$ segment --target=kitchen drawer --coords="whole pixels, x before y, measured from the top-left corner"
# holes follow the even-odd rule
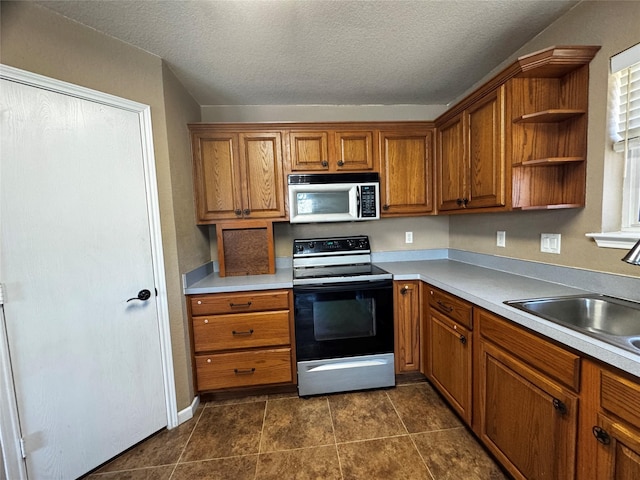
[[[480,333],[484,338],[501,347],[514,356],[518,357],[532,367],[561,383],[575,392],[579,392],[580,362],[580,357],[535,335],[528,332],[514,324],[481,309],[475,308],[476,324],[480,329]]]
[[[284,310],[289,308],[289,290],[266,290],[262,291],[239,293],[227,293],[198,295],[190,296],[191,314],[193,316],[234,313],[242,313],[254,311],[277,310]]]
[[[254,350],[245,352],[229,353],[210,355],[195,355],[196,366],[197,386],[198,391],[250,386],[292,382],[291,353],[291,348],[282,348],[278,349]]]
[[[456,297],[434,288],[428,285],[429,293],[428,297],[430,307],[435,309],[458,322],[464,325],[467,329],[472,329],[472,305]]]
[[[286,345],[290,344],[289,317],[289,310],[221,315],[199,316],[193,318],[193,328],[194,350],[197,352],[271,346]]]
[[[606,410],[620,418],[630,423],[640,429],[640,385],[607,371],[602,369],[600,377],[600,388],[601,396],[600,400],[602,409]]]

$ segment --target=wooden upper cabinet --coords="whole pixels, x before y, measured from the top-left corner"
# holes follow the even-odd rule
[[[194,170],[194,189],[198,223],[203,224],[214,223],[219,220],[250,218],[284,218],[286,214],[284,201],[282,132],[229,132],[197,127],[192,129],[191,134]]]
[[[433,212],[433,130],[428,128],[418,129],[414,127],[408,128],[400,127],[394,130],[385,130],[379,132],[381,199],[382,216],[427,214]]]
[[[589,65],[600,46],[560,46],[547,49],[522,57],[450,109],[436,120],[438,149],[437,164],[438,211],[450,213],[582,207],[585,203]]]
[[[374,166],[374,135],[373,130],[356,130],[350,131],[334,129],[319,130],[311,129],[291,130],[289,136],[291,171],[298,172],[308,171],[313,172],[362,171],[372,170]]]
[[[438,157],[437,164],[437,207],[439,211],[454,210],[462,207],[462,200],[465,196],[464,187],[464,175],[465,169],[463,123],[463,118],[461,114],[451,119],[437,128]]]
[[[503,207],[505,203],[505,176],[503,120],[503,104],[504,88],[501,87],[472,104],[461,113],[438,127],[438,211],[494,207]]]

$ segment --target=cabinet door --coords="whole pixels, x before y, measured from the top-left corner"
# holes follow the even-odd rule
[[[428,364],[428,376],[453,407],[469,425],[471,420],[471,401],[472,335],[465,327],[429,307],[429,334],[428,338],[429,346],[428,353],[430,357]]]
[[[240,154],[242,169],[242,213],[243,217],[258,218],[280,218],[285,217],[284,195],[282,162],[282,136],[280,132],[256,132],[239,134],[241,149]]]
[[[464,146],[463,123],[462,115],[458,115],[444,124],[438,127],[437,131],[438,141],[437,180],[437,209],[443,211],[463,208],[463,201],[465,197],[464,186]]]
[[[518,479],[545,479],[554,480],[571,479],[575,477],[578,401],[575,396],[505,352],[481,340],[480,394],[482,406],[481,411],[481,439],[514,477]]]
[[[467,163],[465,198],[468,198],[467,208],[475,208],[501,206],[505,206],[505,182],[503,136],[503,88],[500,88],[477,102],[464,112],[464,123],[467,129],[466,153],[468,158]]]
[[[194,174],[195,194],[198,223],[209,223],[213,220],[238,218],[241,214],[242,202],[242,193],[238,145],[238,135],[233,133],[207,133],[192,134],[192,145],[194,160]]]
[[[419,131],[383,131],[379,132],[380,157],[381,195],[382,215],[400,214],[404,215],[429,213],[433,211],[432,170],[432,132],[427,130]]]
[[[329,134],[327,131],[291,131],[289,134],[291,163],[291,171],[298,171],[329,170],[329,142],[328,138]]]
[[[420,367],[420,351],[419,347],[420,329],[420,281],[409,281],[407,282],[394,282],[395,326],[394,336],[395,348],[395,369],[397,373],[418,371]]]
[[[636,480],[640,478],[640,432],[626,423],[613,420],[604,415],[598,415],[598,426],[604,434],[601,438],[597,454],[598,472],[598,479],[606,480]]]
[[[374,151],[373,131],[335,131],[334,135],[335,165],[337,170],[372,170],[374,167]]]

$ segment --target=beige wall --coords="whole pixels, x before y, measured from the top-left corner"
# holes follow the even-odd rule
[[[181,87],[168,71],[164,70],[161,59],[28,2],[1,2],[1,44],[0,61],[4,64],[143,103],[151,106],[162,231],[172,336],[178,408],[182,409],[189,405],[193,398],[186,345],[184,305],[180,275],[184,269],[190,269],[209,259],[208,243],[201,238],[207,234],[183,221],[185,205],[192,197],[184,177],[190,174],[190,169],[183,169],[188,151],[180,137],[184,133],[174,124],[185,119],[199,120],[199,112],[194,104],[186,99]],[[197,252],[186,253],[192,248]]]
[[[526,45],[494,72],[498,72],[517,57],[554,45],[588,44],[603,46],[590,65],[590,80],[587,189],[586,208],[573,210],[541,212],[515,212],[507,214],[483,214],[459,216],[452,216],[450,220],[450,247],[471,251],[505,256],[607,272],[640,276],[640,267],[635,267],[620,261],[625,251],[617,249],[598,248],[592,239],[585,237],[585,233],[602,231],[603,217],[616,209],[608,205],[603,209],[603,189],[606,183],[607,190],[619,190],[619,183],[604,173],[614,170],[615,166],[605,165],[604,159],[611,143],[607,140],[607,125],[606,112],[609,57],[635,44],[640,42],[640,2],[586,2],[581,3]],[[540,233],[562,233],[561,255],[540,253]],[[497,230],[506,230],[506,248],[498,248],[494,245]],[[610,226],[610,220],[605,222],[605,227]]]

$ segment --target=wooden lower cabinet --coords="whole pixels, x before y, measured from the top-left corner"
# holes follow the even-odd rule
[[[606,369],[601,369],[599,377],[599,404],[596,423],[591,429],[593,436],[592,441],[596,442],[597,448],[597,479],[634,480],[640,479],[640,385],[628,378]]]
[[[517,479],[573,479],[575,474],[578,397],[529,367],[514,357],[485,341],[480,344],[481,353],[480,384],[483,406],[481,422],[481,438],[490,451],[498,458],[506,469]]]
[[[515,479],[547,479],[551,480],[574,479],[576,466],[579,397],[577,392],[557,379],[571,379],[579,376],[580,358],[567,352],[568,357],[554,364],[554,356],[561,355],[559,347],[486,311],[474,309],[476,326],[480,333],[477,379],[479,383],[480,420],[479,435],[482,441]]]
[[[416,372],[420,370],[420,324],[421,314],[420,281],[395,281],[394,286],[394,308],[395,312],[394,333],[395,373],[401,373]]]
[[[428,298],[427,312],[425,318],[425,336],[426,350],[424,354],[426,361],[426,375],[434,385],[463,419],[471,425],[472,409],[472,363],[473,341],[471,326],[472,306],[466,302],[429,286],[425,286],[425,291]]]
[[[189,296],[187,301],[191,325],[191,335],[195,382],[197,393],[233,388],[295,383],[295,358],[293,333],[292,302],[292,290],[266,290],[253,292],[219,293]]]

